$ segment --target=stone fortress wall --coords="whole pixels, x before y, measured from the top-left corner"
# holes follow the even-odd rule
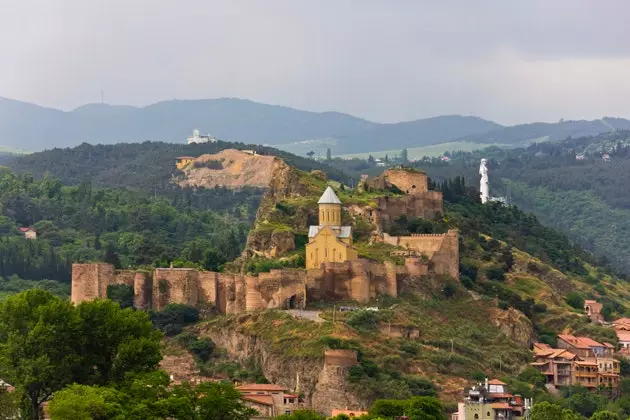
[[[318,268],[273,270],[256,276],[240,274],[208,272],[184,268],[156,269],[153,273],[115,270],[111,264],[74,264],[72,270],[72,301],[76,303],[97,298],[106,298],[108,285],[125,284],[134,288],[134,304],[135,308],[160,310],[172,302],[196,306],[207,304],[214,306],[219,312],[229,314],[271,308],[303,307],[307,301],[326,300],[352,300],[365,303],[381,294],[396,296],[403,280],[430,274],[448,275],[459,279],[459,233],[455,230],[436,235],[417,235],[394,237],[383,232],[400,216],[430,218],[443,213],[442,193],[428,190],[428,180],[425,173],[403,169],[391,169],[375,179],[364,180],[363,188],[387,189],[393,185],[407,194],[402,196],[377,198],[372,206],[355,210],[374,224],[377,235],[376,240],[405,248],[400,254],[406,256],[404,266],[397,266],[390,262],[380,263],[359,259],[342,262],[325,262]]]

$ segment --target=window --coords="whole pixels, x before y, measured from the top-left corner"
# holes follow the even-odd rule
[[[479,415],[477,414],[475,414],[474,417],[475,419],[479,419]]]

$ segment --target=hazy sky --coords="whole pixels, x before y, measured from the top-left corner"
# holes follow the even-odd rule
[[[502,123],[625,116],[630,118],[630,2],[626,0],[498,0],[494,1],[346,0],[0,0],[0,96],[66,109],[99,100],[102,88],[107,103],[141,105],[169,99],[236,97],[318,111],[337,110],[377,121],[397,121],[446,114],[478,115]]]

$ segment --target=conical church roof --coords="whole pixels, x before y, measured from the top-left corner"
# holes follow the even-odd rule
[[[318,202],[318,204],[341,204],[341,202],[333,190],[329,185],[323,194],[320,198]]]

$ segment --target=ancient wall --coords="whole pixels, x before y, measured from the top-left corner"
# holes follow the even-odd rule
[[[428,179],[426,173],[414,170],[396,169],[389,169],[384,172],[382,176],[386,179],[388,183],[395,186],[400,190],[407,194],[426,193],[428,190]]]
[[[179,303],[193,306],[197,305],[199,301],[198,272],[196,269],[181,268],[165,269],[159,268],[154,271],[153,286],[153,309],[160,310],[171,303]]]
[[[380,231],[388,231],[394,222],[403,215],[409,220],[416,218],[433,219],[438,215],[444,213],[442,193],[437,191],[429,191],[427,192],[401,196],[390,196],[380,197],[373,200],[376,206],[369,216],[373,225]]]
[[[153,283],[151,278],[145,273],[141,272],[137,272],[134,276],[134,280],[133,284],[134,288],[134,307],[143,310],[147,310],[151,308],[152,298],[152,293]]]

